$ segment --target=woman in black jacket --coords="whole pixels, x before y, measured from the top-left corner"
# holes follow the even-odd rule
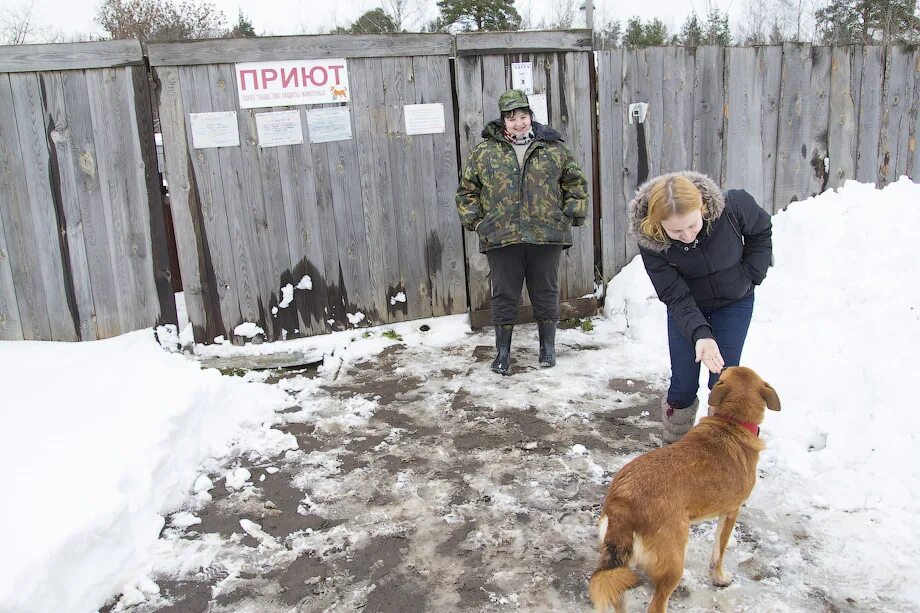
[[[764,280],[772,259],[772,225],[770,216],[744,190],[730,190],[724,195],[710,178],[695,172],[679,172],[660,176],[647,182],[639,188],[635,199],[629,204],[630,230],[637,241],[643,262],[659,298],[667,306],[668,334],[672,373],[668,392],[662,403],[663,438],[666,444],[679,440],[694,424],[698,407],[697,395],[700,362],[710,370],[709,385],[711,390],[723,368],[738,365],[753,311],[754,287]]]

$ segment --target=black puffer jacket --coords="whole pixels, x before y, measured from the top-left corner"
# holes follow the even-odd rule
[[[684,336],[694,342],[714,335],[699,307],[720,307],[749,295],[753,288],[764,280],[772,259],[772,218],[755,201],[751,195],[742,190],[730,190],[723,195],[716,184],[705,175],[687,171],[679,173],[691,180],[701,193],[708,220],[692,245],[670,240],[666,245],[642,234],[639,228],[648,211],[648,194],[658,177],[642,185],[629,206],[630,232],[637,241],[644,264],[660,300],[665,303]]]

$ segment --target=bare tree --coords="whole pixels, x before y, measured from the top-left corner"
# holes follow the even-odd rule
[[[16,45],[28,43],[36,32],[36,25],[34,21],[34,0],[12,8],[0,10],[0,43],[7,45]]]
[[[397,31],[415,31],[420,27],[420,23],[424,15],[424,6],[422,0],[382,0],[382,6],[383,10],[397,26]]]
[[[550,9],[550,14],[549,19],[545,27],[548,29],[568,29],[572,27],[575,21],[575,0],[553,0]]]

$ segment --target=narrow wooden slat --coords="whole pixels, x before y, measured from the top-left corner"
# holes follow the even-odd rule
[[[778,129],[783,50],[781,46],[758,47],[758,76],[762,88],[761,113],[759,130],[762,154],[761,163],[763,170],[762,184],[754,188],[760,191],[762,198],[756,201],[765,209],[773,214],[777,209],[774,199],[777,165],[776,156]]]
[[[391,162],[395,154],[389,150],[395,141],[390,136],[389,122],[391,117],[395,118],[396,108],[390,113],[390,101],[385,91],[383,71],[383,59],[371,58],[364,61],[366,68],[366,80],[369,93],[369,116],[370,142],[373,153],[373,183],[376,187],[378,207],[368,212],[366,230],[369,243],[375,251],[368,271],[372,277],[376,274],[381,275],[377,285],[383,296],[385,310],[380,316],[389,322],[404,319],[408,308],[407,302],[398,300],[402,285],[398,237],[400,233],[396,219],[397,195],[392,185],[393,173]]]
[[[454,107],[451,84],[449,63],[447,58],[430,55],[427,59],[428,67],[428,102],[442,104],[445,115],[445,132],[431,136],[432,154],[435,167],[436,199],[431,209],[436,213],[428,218],[435,220],[435,227],[430,230],[429,257],[432,265],[443,278],[439,287],[444,293],[440,295],[432,295],[433,314],[455,314],[467,311],[467,298],[464,268],[463,230],[459,222],[455,204],[455,196],[458,184],[458,170],[456,153]]]
[[[544,31],[518,32],[487,32],[456,35],[457,56],[472,55],[485,55],[499,53],[512,53],[570,51],[590,51],[592,47],[590,30],[548,30]]]
[[[908,141],[910,130],[911,97],[913,92],[914,65],[912,59],[913,49],[900,46],[889,46],[888,52],[886,77],[882,103],[882,116],[879,151],[879,163],[877,184],[882,186],[892,182],[907,172],[908,148]]]
[[[714,46],[697,47],[696,55],[693,100],[694,115],[693,126],[693,153],[691,168],[709,176],[718,184],[722,184],[722,138],[725,116],[725,102],[723,76],[725,56],[723,48]]]
[[[807,135],[806,146],[810,169],[805,197],[813,196],[821,193],[827,188],[829,164],[829,145],[828,136],[830,125],[831,69],[831,47],[812,47],[812,64],[810,87],[810,130]],[[778,207],[784,203],[777,202]]]
[[[381,34],[344,36],[336,35],[290,36],[206,40],[149,44],[148,53],[151,66],[173,65],[178,66],[231,63],[277,61],[296,59],[391,57],[421,55],[449,55],[451,48],[451,36],[444,34]]]
[[[228,339],[232,338],[234,328],[243,321],[239,297],[239,290],[234,263],[234,247],[231,243],[219,161],[218,148],[207,148],[195,149],[190,122],[190,114],[229,110],[213,108],[208,86],[209,80],[206,67],[184,67],[179,69],[180,87],[185,113],[185,130],[197,195],[199,226],[201,241],[200,248],[208,250],[206,257],[209,264],[206,273],[209,283],[214,283],[221,315],[219,333]]]
[[[760,205],[769,211],[765,204],[765,196],[763,188],[765,184],[763,160],[765,156],[761,130],[762,105],[764,88],[761,80],[760,64],[756,48],[729,48],[727,52],[728,93],[727,98],[728,109],[727,128],[724,140],[725,154],[725,171],[723,182],[725,188],[742,188],[748,191]]]
[[[186,307],[196,342],[209,342],[216,336],[223,334],[223,321],[210,252],[207,247],[198,186],[192,163],[191,137],[186,128],[186,114],[178,68],[162,67],[153,70],[161,89],[158,108],[165,155],[166,172],[169,183],[170,202]]]
[[[695,67],[694,56],[688,48],[673,46],[660,49],[663,58],[662,87],[662,104],[660,114],[660,121],[662,128],[661,157],[661,172],[669,172],[690,169],[693,155],[693,93],[692,89]]]
[[[143,65],[143,55],[139,41],[133,39],[93,42],[40,44],[0,46],[0,72],[12,73],[17,72],[33,72],[47,70],[73,70],[127,66],[132,65]]]
[[[6,250],[16,295],[22,338],[26,340],[50,340],[52,336],[45,298],[39,252],[40,246],[33,225],[32,212],[19,139],[17,113],[9,75],[0,74],[0,215],[2,215],[6,239]]]
[[[69,254],[67,258],[78,316],[78,339],[83,340],[93,340],[97,338],[96,331],[92,281],[87,257],[81,201],[85,204],[85,198],[81,198],[81,191],[78,186],[80,170],[78,158],[79,150],[74,138],[73,124],[80,120],[68,113],[68,102],[65,95],[64,84],[75,72],[50,72],[41,74],[42,88],[46,93],[50,160],[54,160],[53,166],[59,179],[60,197],[64,236]],[[74,101],[74,109],[78,109],[87,114],[89,109],[79,101]]]
[[[425,191],[418,181],[413,180],[416,170],[423,168],[422,152],[415,137],[406,135],[402,107],[408,104],[414,104],[416,100],[415,75],[411,58],[401,58],[396,60],[397,72],[402,78],[396,80],[396,90],[399,102],[398,137],[402,144],[401,156],[405,159],[407,181],[403,188],[404,202],[398,208],[398,224],[405,239],[400,246],[400,258],[402,263],[404,255],[408,266],[408,275],[405,279],[410,318],[431,317],[430,279],[428,275],[426,241]],[[419,313],[415,317],[413,311]]]
[[[134,66],[126,72],[133,87],[133,108],[128,110],[133,114],[135,130],[131,140],[139,166],[138,171],[138,190],[142,200],[138,200],[138,207],[147,213],[148,227],[139,226],[140,231],[148,231],[144,238],[150,254],[145,287],[149,293],[151,307],[148,313],[147,325],[166,323],[176,324],[178,320],[172,286],[161,182],[158,166],[154,132],[151,90],[153,84],[149,81],[147,68]]]
[[[863,61],[859,94],[857,126],[857,153],[855,179],[862,182],[877,183],[879,166],[879,146],[881,134],[882,105],[885,76],[885,47],[863,47]]]
[[[33,264],[35,270],[40,270],[41,287],[44,294],[51,335],[49,340],[74,341],[78,339],[79,320],[72,279],[70,275],[66,240],[60,230],[63,213],[57,169],[52,167],[45,118],[45,96],[36,73],[14,73],[9,76],[19,136],[19,154],[22,160],[35,240],[40,247],[34,252],[38,259]]]
[[[807,195],[811,170],[808,145],[811,129],[811,108],[813,101],[809,98],[812,67],[812,52],[810,45],[801,43],[784,43],[783,49],[782,84],[780,103],[778,144],[776,153],[777,167],[774,195],[776,206],[781,209],[793,201],[801,200]]]
[[[911,108],[907,152],[908,159],[907,174],[912,180],[917,181],[920,176],[920,164],[917,140],[920,135],[920,99],[920,49],[915,49],[912,55],[913,84]]]
[[[12,266],[4,228],[3,218],[5,213],[4,207],[0,207],[0,340],[23,340],[23,332],[16,293],[16,287],[14,283]],[[0,181],[0,198],[4,198],[8,192],[5,190],[4,182]],[[2,141],[0,141],[0,171],[4,166]]]
[[[258,147],[254,116],[248,110],[239,110],[232,64],[219,64],[186,69],[194,72],[196,79],[194,85],[203,98],[209,95],[211,107],[216,112],[237,111],[237,128],[240,134],[240,147],[224,147],[208,150],[216,154],[223,197],[229,241],[227,253],[232,265],[236,283],[231,291],[236,294],[242,321],[254,323],[264,330],[267,339],[280,340],[281,322],[270,311],[280,300],[280,267],[285,267],[287,258],[287,238],[283,222],[276,223],[266,210],[270,206],[281,206],[277,159],[271,149],[263,151],[264,165],[252,155]],[[276,252],[284,252],[285,258],[276,257]],[[266,193],[266,184],[272,188]]]
[[[858,79],[862,69],[861,48],[851,47],[834,47],[832,51],[830,86],[828,144],[829,168],[828,187],[833,188],[841,187],[846,180],[855,178],[857,146],[857,125],[859,93]],[[854,88],[854,79],[858,80]]]
[[[599,139],[598,153],[600,180],[600,217],[599,221],[602,252],[602,263],[603,279],[605,283],[618,272],[616,253],[622,242],[617,235],[615,211],[622,199],[617,188],[617,182],[622,180],[620,170],[622,166],[622,127],[618,135],[616,130],[621,112],[619,75],[621,71],[622,49],[597,52],[598,127]]]

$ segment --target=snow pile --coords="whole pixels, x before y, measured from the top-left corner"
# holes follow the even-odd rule
[[[279,389],[226,377],[161,348],[148,329],[105,341],[78,343],[0,342],[0,372],[4,373],[0,463],[8,469],[0,522],[7,530],[0,558],[0,611],[93,611],[141,574],[163,525],[165,513],[179,506],[188,495],[204,459],[227,455],[229,442],[244,433],[251,437],[264,435],[277,410],[289,404],[288,395]]]

